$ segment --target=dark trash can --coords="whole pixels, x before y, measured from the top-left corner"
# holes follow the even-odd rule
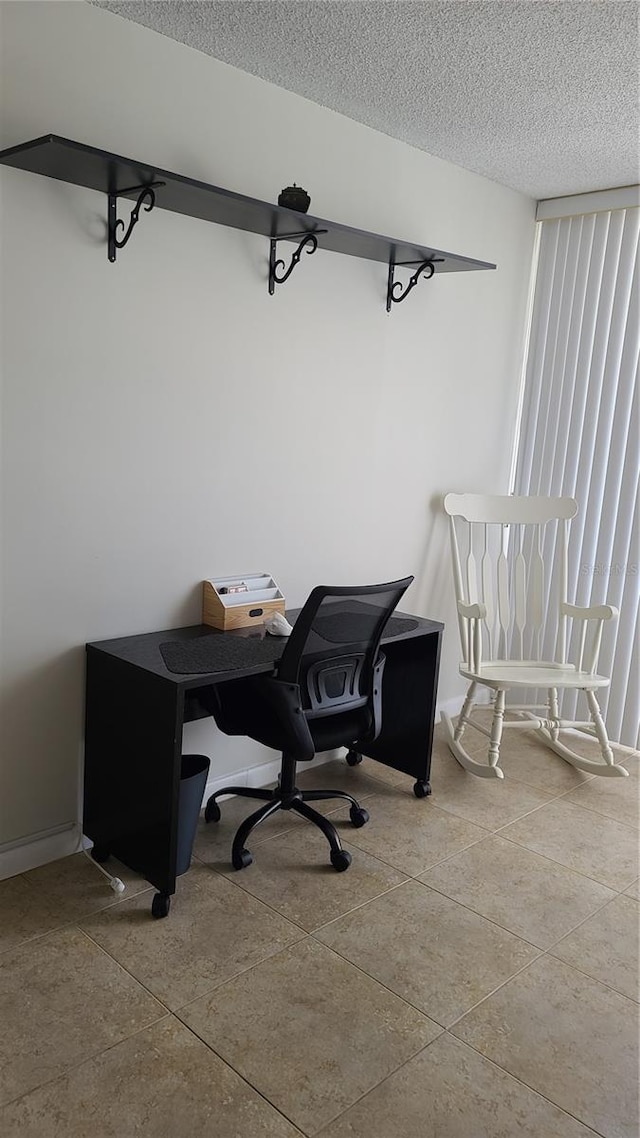
[[[182,755],[177,844],[176,876],[182,875],[187,872],[190,866],[193,846],[201,806],[210,766],[209,757],[202,755]]]

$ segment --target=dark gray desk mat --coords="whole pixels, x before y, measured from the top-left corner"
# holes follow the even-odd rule
[[[281,655],[287,642],[287,638],[265,637],[234,637],[230,635],[211,634],[200,638],[181,641],[171,641],[160,644],[159,649],[168,670],[174,673],[186,674],[222,672],[249,667],[266,662],[276,662]]]
[[[224,672],[269,662],[275,663],[280,657],[288,641],[286,637],[238,637],[216,633],[194,639],[170,641],[158,645],[167,670],[177,674],[190,674]],[[336,627],[322,630],[326,635],[326,642],[331,641],[337,632],[337,621],[342,623],[342,638],[359,640],[355,627],[344,628],[345,623],[358,619],[353,614],[321,618],[327,621],[336,621]],[[386,636],[400,635],[416,628],[418,621],[392,617],[386,624],[384,632]]]
[[[369,640],[374,622],[379,616],[379,610],[372,609],[372,615],[350,612],[323,614],[321,610],[314,621],[312,627],[313,632],[329,643],[355,643]],[[417,627],[417,621],[391,617],[385,625],[384,632],[387,636],[398,635],[411,631]]]

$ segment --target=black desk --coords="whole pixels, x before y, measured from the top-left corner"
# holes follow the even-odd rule
[[[87,644],[84,810],[83,832],[101,852],[109,852],[150,881],[161,893],[174,894],[183,723],[209,714],[198,700],[199,691],[211,685],[273,671],[273,660],[205,674],[178,674],[167,669],[158,646],[169,641],[211,636],[256,638],[256,627],[223,633],[201,625]],[[415,627],[398,635],[383,636],[382,642],[387,660],[384,674],[382,732],[373,743],[357,745],[358,752],[416,779],[415,792],[420,796],[430,793],[429,778],[441,639],[443,624],[399,613],[395,614],[416,622]]]

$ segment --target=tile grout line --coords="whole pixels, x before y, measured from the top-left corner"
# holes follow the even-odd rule
[[[556,957],[548,950],[540,950],[537,956],[522,967],[510,977],[472,1006],[445,1029],[450,1032],[465,1018],[480,1007],[484,1003],[490,999],[524,972],[540,961],[545,956],[577,973],[593,983],[600,985],[631,1004],[639,1003],[602,981],[599,980],[573,965]]]
[[[579,811],[587,810],[587,814],[595,814],[599,817],[615,823],[637,836],[637,828],[630,824],[600,813],[588,807],[570,801],[568,805]],[[555,795],[546,802],[505,824],[501,829],[520,821],[531,814],[543,809],[547,806],[556,803],[565,798],[573,791],[567,790]]]
[[[341,961],[356,969],[359,973],[367,979],[383,989],[395,999],[399,1000],[440,1029],[439,1035],[447,1028],[436,1020],[421,1008],[414,1004],[405,997],[400,995],[388,987],[384,982],[373,976],[358,964],[346,957],[337,949],[315,938],[313,934],[309,935],[323,948],[327,949]]]
[[[274,1110],[297,1130],[304,1138],[309,1138],[284,1111],[278,1107],[253,1083],[249,1077],[241,1072],[230,1060],[226,1058],[214,1047],[212,1043],[204,1039],[195,1028],[188,1024],[176,1014],[175,1017],[195,1038],[212,1052],[223,1064],[229,1068],[245,1083],[250,1086],[255,1093]]]
[[[92,909],[73,918],[61,924],[57,924],[43,932],[35,933],[16,943],[4,948],[0,947],[0,965],[4,955],[22,948],[41,940],[55,932],[59,932],[69,928],[79,927],[79,921],[106,911],[108,909],[114,908],[123,901],[150,891],[155,888],[148,883],[145,887],[128,896],[122,895],[119,900],[111,902],[100,908]]]
[[[444,1030],[452,1032],[455,1027],[468,1015],[476,1011],[476,1009],[490,999],[503,988],[504,988],[524,972],[534,964],[538,964],[539,960],[544,956],[548,956],[544,949],[539,949],[538,956],[536,956],[525,964],[505,980],[498,984],[495,988],[480,999],[476,1000],[476,1004],[473,1004],[455,1020]]]
[[[438,861],[429,864],[424,868],[419,870],[417,874],[409,873],[407,869],[402,869],[378,856],[371,853],[363,847],[357,845],[355,848],[371,857],[376,859],[397,872],[406,874],[407,878],[413,880],[417,879],[421,874],[427,872],[432,868],[442,863]],[[463,846],[455,852],[460,853],[464,852],[485,839],[484,837],[475,839],[467,845]],[[442,859],[443,861],[456,854],[451,854]],[[488,830],[485,837],[491,836]]]
[[[89,933],[78,925],[76,927],[81,934],[105,956],[120,969],[138,986],[164,1009],[166,1014],[173,1015],[172,1009],[159,997],[148,988],[146,984],[137,977],[123,964],[118,960]]]
[[[544,951],[543,955],[548,956],[559,964],[569,968],[593,983],[598,984],[605,988],[609,991],[632,1004],[640,1004],[640,997],[636,999],[625,994],[608,982],[592,975],[577,965],[568,962],[561,958],[554,955],[551,949]],[[553,947],[557,947],[557,943]]]
[[[619,894],[623,894],[629,887],[635,883],[638,879],[634,877],[632,881],[628,883],[621,889],[565,864],[552,857],[548,854],[544,854],[539,851],[527,846],[504,833],[500,832],[496,832],[494,836],[499,837],[515,846],[528,852],[544,858],[549,861],[596,884],[609,889],[614,893]]]
[[[300,923],[293,918],[285,915],[279,910],[274,908],[269,902],[257,897],[244,886],[241,883],[231,882],[246,895],[266,906],[273,914],[288,921],[296,927],[300,929],[304,936],[311,936],[314,930],[305,929]],[[362,907],[370,900],[374,900],[379,897],[403,884],[412,878],[407,876],[404,881],[395,884],[384,890],[380,894],[376,894],[360,904],[355,905],[353,910],[347,910],[350,912]],[[331,918],[332,921],[339,918]],[[346,913],[340,915],[347,915]]]
[[[132,1033],[110,1044],[103,1049],[80,1059],[79,1062],[30,1089],[19,1094],[14,1098],[0,1104],[0,1111],[10,1105],[14,1105],[22,1100],[67,1077],[79,1069],[94,1061],[119,1046],[123,1043],[148,1030],[155,1025],[168,1019],[175,1018],[171,1012],[149,1023],[136,1029]]]
[[[212,987],[194,997],[190,998],[171,1011],[171,1014],[178,1016],[180,1012],[184,1011],[192,1005],[216,992],[218,992],[228,984],[238,979],[254,969],[299,945],[312,936],[308,933],[303,933],[303,935],[288,944],[281,947],[257,961],[226,977]]]
[[[569,805],[596,815],[596,817],[618,824],[628,829],[640,838],[640,821],[636,824],[620,819],[595,808],[594,806],[588,804],[578,803],[568,798]],[[568,791],[559,797],[567,797],[572,791]]]
[[[563,796],[565,792],[550,796],[546,801],[535,806],[517,815],[508,822],[504,823],[500,826],[493,829],[476,822],[472,822],[464,815],[456,814],[454,810],[446,806],[433,804],[436,808],[453,816],[485,830],[489,833],[495,834],[505,827],[516,823],[536,812],[543,809]],[[539,788],[530,787],[526,784],[519,783],[524,786],[532,790]],[[542,790],[538,793],[544,793]],[[478,776],[471,776],[475,778]]]
[[[287,945],[282,946],[276,951],[254,963],[244,968],[239,972],[227,977],[206,992],[193,997],[178,1006],[172,1013],[177,1016],[197,1002],[213,994],[213,992],[218,992],[223,988],[267,961],[272,960],[304,942],[306,940],[310,939],[310,934],[306,933],[296,940]]]
[[[333,919],[313,930],[310,935],[314,936],[331,925],[336,923],[374,901],[380,900],[383,896],[412,882],[437,894],[463,910],[496,928],[501,932],[505,933],[529,947],[534,949],[539,953],[543,953],[547,950],[501,924],[497,920],[475,910],[465,903],[447,894],[440,889],[425,882],[418,877],[412,877],[394,887],[378,897],[373,898],[352,910]],[[611,902],[615,898],[609,898],[605,905]]]
[[[399,1073],[405,1066],[416,1058],[425,1051],[445,1033],[445,1029],[442,1029],[434,1039],[424,1046],[420,1047],[380,1080],[367,1090],[362,1093],[357,1099],[342,1111],[340,1111],[319,1130],[314,1131],[310,1138],[321,1138],[322,1133],[329,1127],[333,1125],[348,1112],[370,1094],[381,1087],[390,1079]]]
[[[517,1076],[486,1055],[471,1043],[452,1034],[449,1028],[445,1032],[453,1039],[469,1048],[482,1059],[530,1091],[586,1128],[599,1138],[613,1138],[597,1130],[565,1107],[560,1105],[532,1085],[528,1083],[519,1076]]]
[[[475,1011],[480,1006],[495,995],[503,988],[509,984],[534,964],[538,962],[546,954],[544,950],[538,949],[535,957],[519,968],[511,976],[504,980],[493,989],[465,1011],[462,1015],[458,1016],[452,1023],[447,1026],[446,1030],[452,1033],[452,1029],[468,1015]]]
[[[507,933],[526,944],[536,949],[541,953],[546,953],[563,939],[589,920],[618,897],[625,894],[616,894],[605,901],[584,918],[579,921],[577,925],[571,927],[549,946],[545,947],[536,944],[519,933],[508,927],[499,923],[497,918],[489,916],[474,909],[468,904],[446,893],[443,888],[416,878],[416,881],[463,908],[472,914],[486,921],[502,931]]]
[[[414,878],[415,882],[431,890],[450,901],[471,914],[490,924],[501,931],[506,933],[530,947],[535,949],[542,954],[548,950],[503,924],[494,917],[489,916],[474,909],[467,903],[444,892],[443,888],[423,881],[419,878]],[[612,902],[616,898],[612,897],[605,902],[601,908]],[[590,919],[591,914],[585,920]],[[569,932],[574,931],[570,928]]]
[[[530,1091],[542,1098],[556,1108],[572,1118],[582,1126],[585,1127],[600,1138],[615,1138],[612,1134],[606,1135],[593,1127],[583,1119],[541,1092],[532,1084],[527,1082],[521,1076],[517,1076],[491,1059],[472,1044],[465,1040],[461,1040],[456,1036],[451,1036],[469,1047],[484,1060],[490,1062],[500,1070],[511,1078],[515,1079]]]
[[[264,956],[215,984],[210,988],[175,1008],[171,1008],[162,998],[155,993],[125,965],[89,933],[78,925],[78,930],[92,942],[104,954],[122,969],[134,982],[142,987],[149,995],[163,1006],[169,1015],[175,1015],[180,1010],[212,993],[232,980],[292,947],[299,944],[311,935],[294,922],[288,922],[300,931],[301,935],[287,944]],[[274,910],[269,910],[282,919],[287,920],[283,915]],[[263,904],[260,900],[248,894],[254,901]]]
[[[217,873],[230,883],[235,885],[255,900],[257,900],[268,907],[272,912],[296,925],[309,935],[316,930],[307,930],[301,925],[294,918],[287,916],[279,910],[274,908],[270,903],[250,892],[250,890],[239,881],[235,880],[235,876],[228,871],[221,873],[208,863],[203,863],[207,869]],[[396,883],[376,894],[357,904],[347,912],[351,912],[362,907],[370,901],[375,899],[394,889],[410,880],[414,879],[412,875],[389,862],[386,862],[381,858],[360,847],[355,847],[362,853],[378,862],[387,869],[391,869],[396,873],[404,875],[404,880]],[[346,912],[324,923],[330,923],[342,916],[347,915]],[[274,835],[273,841],[285,835]],[[322,925],[316,927],[319,929]]]
[[[408,876],[403,880],[398,882],[382,892],[359,903],[344,913],[338,915],[309,931],[309,935],[315,938],[315,934],[346,917],[366,907],[371,903],[385,897],[396,890],[403,887],[414,879]]]
[[[382,1080],[369,1090],[365,1092],[340,1114],[323,1126],[321,1130],[315,1133],[314,1138],[322,1138],[323,1133],[339,1119],[394,1077],[418,1056],[425,1052],[444,1036],[446,1036],[464,1047],[468,1047],[485,1062],[523,1087],[548,1104],[589,1129],[598,1138],[607,1138],[607,1136],[589,1126],[576,1116],[550,1099],[535,1088],[530,1086],[471,1045],[465,1041],[452,1034],[449,1029],[444,1028],[437,1037],[413,1055],[408,1058],[395,1070],[386,1075]]]
[[[617,892],[615,896],[608,899],[600,905],[588,916],[584,918],[555,941],[543,951],[549,952],[560,944],[562,940],[571,935],[599,913],[601,912],[619,898],[626,895],[622,892]],[[634,898],[629,898],[629,900],[634,901]]]

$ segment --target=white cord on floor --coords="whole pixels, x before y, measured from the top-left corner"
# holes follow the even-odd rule
[[[112,890],[119,895],[125,892],[125,885],[120,878],[113,876],[96,861],[94,860],[89,851],[82,845],[83,839],[81,834],[80,841],[80,848],[77,852],[81,852],[86,856],[93,866],[96,869],[107,879]]]

